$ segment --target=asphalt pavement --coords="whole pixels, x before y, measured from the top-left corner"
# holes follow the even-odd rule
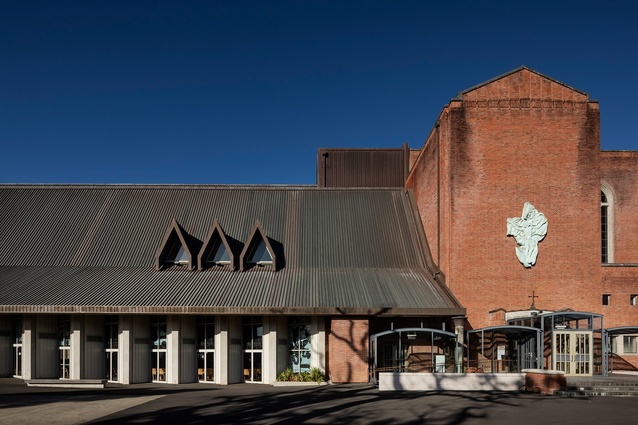
[[[638,398],[599,397],[576,399],[561,398],[556,396],[513,392],[382,392],[370,385],[334,385],[301,388],[251,384],[240,384],[225,386],[202,384],[164,385],[160,384],[112,385],[104,389],[75,389],[29,388],[20,380],[3,377],[0,381],[0,424],[130,424],[153,423],[187,424],[196,423],[235,424],[240,423],[263,424],[482,424],[629,424],[638,424]]]

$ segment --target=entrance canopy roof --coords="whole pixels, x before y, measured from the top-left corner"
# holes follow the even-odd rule
[[[506,325],[504,326],[495,326],[477,329],[471,330],[468,331],[468,334],[479,333],[486,333],[484,332],[495,333],[505,335],[514,335],[528,333],[536,333],[540,332],[540,329],[528,326]]]
[[[617,327],[611,328],[605,330],[606,333],[611,336],[618,335],[634,334],[638,334],[638,326],[625,326],[621,327]]]

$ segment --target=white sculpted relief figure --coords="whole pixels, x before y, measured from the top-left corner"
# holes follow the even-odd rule
[[[516,254],[519,260],[526,268],[530,268],[535,264],[538,253],[538,243],[543,240],[547,232],[548,221],[544,215],[535,209],[533,205],[526,201],[523,208],[522,217],[507,218],[507,235],[514,237],[519,246],[516,249]]]

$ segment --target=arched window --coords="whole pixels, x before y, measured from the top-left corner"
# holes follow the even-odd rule
[[[601,207],[601,257],[602,263],[613,263],[613,197],[610,189],[604,185],[601,187],[601,199],[600,203]]]

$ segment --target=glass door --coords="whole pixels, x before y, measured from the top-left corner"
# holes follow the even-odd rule
[[[104,333],[105,337],[105,377],[108,381],[117,382],[118,378],[118,320],[117,316],[105,316],[105,329]]]
[[[13,376],[16,377],[22,377],[22,336],[23,332],[22,317],[13,317]]]
[[[159,382],[166,382],[167,348],[167,338],[166,340],[167,327],[166,316],[153,316],[151,319],[151,332],[152,342],[151,353],[152,357],[151,361],[152,373],[152,381]]]
[[[263,344],[263,322],[261,316],[252,316],[243,318],[244,361],[244,382],[262,382],[262,366]]]
[[[59,317],[58,324],[59,358],[59,379],[70,379],[70,316],[64,315]]]
[[[555,331],[553,339],[553,369],[565,372],[567,376],[584,375],[592,375],[593,346],[592,341],[592,332],[572,331]]]
[[[511,370],[515,371],[519,371],[525,369],[533,369],[539,367],[537,364],[537,359],[536,338],[530,338],[520,341],[515,341],[517,347],[517,351],[512,352],[517,352],[517,357],[516,359],[517,367]]]
[[[197,320],[198,351],[197,356],[197,370],[198,380],[201,382],[214,382],[214,374],[215,364],[214,360],[215,348],[215,325],[213,316],[200,316]]]

